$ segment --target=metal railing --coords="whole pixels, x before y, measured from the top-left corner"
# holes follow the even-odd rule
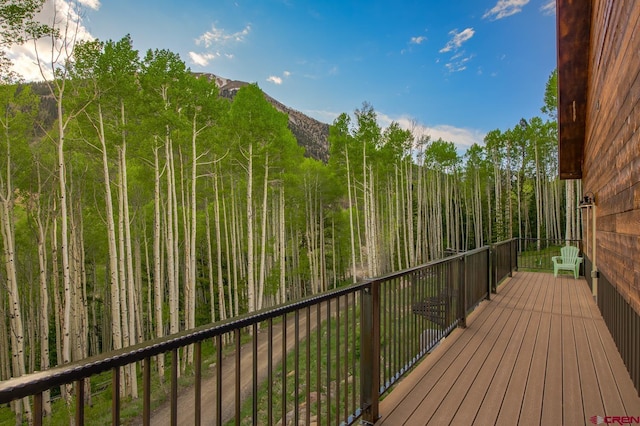
[[[498,284],[507,277],[512,276],[512,271],[517,269],[518,263],[517,264],[519,251],[518,253],[519,239],[513,239],[497,243],[492,246],[492,291],[495,292]]]
[[[607,326],[610,332],[638,393],[640,396],[640,316],[614,286],[612,285],[604,274],[600,272],[599,274],[597,290],[597,301],[598,307]]]
[[[190,423],[199,424],[203,418],[215,419],[216,424],[266,424],[283,423],[353,424],[358,418],[371,423],[377,419],[379,397],[457,326],[466,326],[466,316],[482,300],[489,297],[498,275],[495,270],[510,271],[516,266],[512,258],[506,266],[504,255],[492,255],[489,246],[287,304],[201,327],[6,381],[0,383],[0,405],[25,397],[32,397],[34,425],[43,423],[43,395],[45,391],[71,384],[74,388],[75,425],[83,425],[88,419],[85,392],[85,380],[101,373],[111,372],[112,401],[111,424],[120,424],[123,404],[121,394],[121,372],[131,364],[141,365],[142,405],[140,422],[144,425],[162,423],[175,424],[183,417]],[[157,376],[156,357],[167,352],[168,408],[152,415],[152,377]],[[193,384],[188,393],[177,388],[180,374],[178,358],[188,345],[194,345]],[[204,345],[209,345],[213,355],[212,367],[206,369],[202,353]],[[513,240],[506,245],[510,254],[515,244]]]

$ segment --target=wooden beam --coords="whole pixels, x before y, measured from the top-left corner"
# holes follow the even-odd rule
[[[585,139],[588,72],[591,20],[591,1],[585,0],[557,0],[558,85],[558,115],[559,137],[559,171],[561,179],[576,179],[582,177],[583,150]]]

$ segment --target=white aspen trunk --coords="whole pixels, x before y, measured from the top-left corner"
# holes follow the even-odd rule
[[[378,247],[379,243],[378,238],[376,207],[376,199],[375,194],[376,188],[373,174],[373,170],[370,165],[368,170],[369,176],[368,192],[369,200],[369,220],[370,236],[369,240],[370,246],[369,252],[370,256],[370,262],[371,276],[374,277],[378,275],[379,267],[379,261],[378,257],[379,251]]]
[[[561,192],[563,183],[559,178],[554,179],[555,185],[555,189],[554,193],[555,197],[555,218],[556,238],[560,239],[562,236],[561,224],[562,214],[561,210],[562,204],[561,200],[562,196]],[[565,187],[567,183],[569,182],[565,182]],[[566,211],[566,205],[565,208]]]
[[[443,202],[442,180],[442,176],[439,172],[435,172],[436,176],[436,202],[434,206],[435,210],[437,238],[436,243],[436,258],[442,258],[444,254],[444,230],[442,229],[443,223],[443,212],[441,207]]]
[[[238,252],[239,249],[240,233],[238,229],[239,225],[239,209],[235,194],[235,186],[232,181],[231,186],[231,198],[232,204],[230,207],[229,215],[231,219],[230,228],[228,234],[230,238],[232,262],[232,288],[229,289],[229,296],[230,308],[233,312],[232,316],[236,316],[240,314],[239,307],[239,276],[241,275],[240,266],[240,255]],[[227,211],[224,198],[223,203],[225,215],[225,227],[227,222]]]
[[[152,268],[154,268],[149,252],[149,243],[146,230],[146,225],[143,224],[142,234],[144,239],[144,256],[145,254],[144,264],[146,267],[147,297],[146,311],[147,317],[147,321],[142,328],[144,333],[145,339],[151,339],[155,336],[155,332],[154,322],[155,318],[154,313],[154,280],[152,274]],[[140,260],[140,264],[136,266],[139,268],[139,273],[142,274],[142,260]],[[139,285],[141,289],[141,295],[142,293],[142,277],[140,277]]]
[[[11,142],[9,134],[9,118],[5,116],[3,123],[6,146],[6,177],[0,176],[0,211],[1,231],[4,253],[6,280],[6,287],[9,298],[9,320],[12,363],[12,377],[22,377],[26,372],[24,353],[25,341],[24,326],[22,318],[22,309],[18,287],[15,252],[14,209],[14,191],[12,179]],[[31,410],[28,397],[21,400],[15,400],[16,423],[22,422],[23,404],[27,422],[32,423]]]
[[[61,299],[60,298],[60,289],[58,260],[57,225],[57,221],[55,218],[52,222],[51,240],[52,252],[52,277],[54,301],[54,314],[56,345],[56,362],[58,365],[62,364],[62,333],[61,316],[63,308]],[[54,212],[55,210],[55,200],[54,202]]]
[[[311,293],[318,293],[318,288],[317,267],[315,254],[314,252],[316,247],[314,223],[314,207],[313,190],[311,187],[310,177],[305,177],[305,232],[307,253],[307,257],[309,260],[309,272],[311,288]]]
[[[215,308],[214,276],[213,265],[212,243],[211,238],[211,232],[210,217],[208,203],[205,199],[205,227],[207,246],[207,261],[209,286],[210,308],[210,319],[212,323],[216,321]]]
[[[176,216],[180,210],[182,214],[182,220],[184,240],[183,242],[184,252],[183,250],[184,262],[183,301],[184,323],[185,329],[190,329],[191,301],[191,293],[193,290],[193,283],[191,282],[193,253],[191,251],[191,226],[190,222],[191,218],[190,211],[191,198],[190,194],[185,195],[185,186],[184,163],[181,149],[179,146],[179,172],[180,194],[181,202],[179,211],[176,208]],[[182,359],[181,369],[184,374],[187,364],[193,364],[193,345],[189,345],[184,348],[184,356]],[[175,253],[179,252],[177,247]],[[178,230],[175,235],[179,235]]]
[[[14,239],[12,213],[13,208],[12,191],[10,178],[8,178],[6,184],[5,193],[0,196],[0,204],[2,227],[2,237],[4,253],[7,288],[9,299],[10,337],[12,360],[12,377],[18,377],[23,376],[26,372],[24,357],[24,333],[22,315],[22,311],[20,301],[15,263],[15,258]],[[22,422],[23,405],[24,407],[24,412],[29,423],[31,422],[31,414],[29,398],[24,398],[15,402],[16,418],[16,422]],[[8,168],[6,173],[10,174],[10,168]]]
[[[582,238],[582,229],[581,222],[582,224],[582,219],[581,215],[583,210],[581,209],[576,211],[576,215],[574,223],[575,230],[574,233],[576,239],[581,240]],[[576,188],[574,194],[575,198],[573,203],[574,207],[578,205],[582,196],[582,181],[578,179],[579,180],[575,180]]]
[[[139,237],[133,239],[133,254],[134,274],[135,303],[136,309],[135,317],[136,319],[136,328],[135,332],[137,337],[137,341],[140,342],[150,338],[150,330],[145,330],[145,327],[148,323],[143,326],[142,322],[144,317],[142,314],[145,309],[143,302],[142,270],[142,249],[140,239]],[[150,296],[147,300],[148,313],[150,313],[151,297]],[[148,251],[145,240],[145,248],[146,260],[148,260]],[[148,295],[151,296],[151,286],[149,283],[148,288]],[[148,317],[148,321],[151,321],[152,317],[150,314]],[[150,278],[150,274],[147,268],[147,277]],[[151,283],[149,278],[146,282]],[[149,265],[148,261],[146,264]]]
[[[280,279],[279,283],[280,303],[286,303],[286,238],[285,215],[285,201],[284,184],[281,184],[279,191],[279,219],[278,223],[279,227],[279,240],[280,248],[279,246],[280,264]]]
[[[180,281],[180,265],[183,265],[180,261],[180,249],[179,214],[178,205],[177,186],[178,182],[176,179],[176,162],[174,157],[174,153],[171,140],[171,146],[169,151],[170,161],[170,166],[168,170],[170,174],[171,180],[170,190],[172,191],[171,204],[173,222],[170,224],[173,231],[173,257],[174,266],[173,270],[174,276],[174,289],[176,296],[176,312],[175,316],[176,328],[176,332],[180,330],[180,305],[179,301]],[[189,237],[186,235],[185,239]]]
[[[234,300],[237,301],[237,279],[236,260],[234,232],[233,223],[230,227],[227,215],[226,199],[222,198],[222,207],[224,223],[226,258],[226,262],[228,266],[228,282],[227,291],[229,315],[231,317],[238,315],[237,303],[234,306]],[[233,193],[233,185],[232,188],[232,202],[234,202]]]
[[[190,199],[191,214],[190,223],[190,257],[189,261],[190,267],[190,273],[187,278],[189,291],[188,293],[189,301],[188,299],[189,310],[184,314],[187,318],[187,329],[193,329],[196,325],[196,284],[197,280],[196,251],[197,225],[197,171],[198,161],[196,144],[198,133],[196,128],[197,118],[197,114],[193,116],[192,125],[192,138],[191,149],[192,163],[191,176]],[[194,353],[193,347],[190,344],[188,361],[192,365]]]
[[[574,220],[574,216],[576,212],[572,204],[574,197],[573,190],[574,192],[574,187],[573,180],[567,180],[565,187],[565,197],[566,201],[565,210],[566,215],[565,218],[565,240],[569,240],[574,239],[574,230],[573,226]]]
[[[403,237],[406,233],[408,226],[406,222],[403,207],[405,203],[405,187],[402,181],[402,163],[398,164],[396,163],[394,172],[395,172],[394,180],[395,186],[395,215],[399,225],[395,228],[396,232],[395,239],[396,241],[397,269],[400,270],[404,269],[402,257]],[[406,238],[404,238],[404,244],[406,248],[407,241]]]
[[[512,185],[511,180],[511,159],[510,154],[511,146],[511,142],[512,141],[508,140],[506,158],[507,158],[506,171],[506,205],[505,207],[507,219],[507,224],[508,228],[506,236],[509,240],[513,238],[513,220],[511,200]]]
[[[444,199],[445,213],[444,211],[445,219],[445,225],[446,245],[445,249],[453,249],[452,238],[452,213],[451,209],[452,193],[451,186],[449,180],[449,176],[443,172],[438,172],[441,179],[444,178]]]
[[[262,310],[264,290],[266,275],[266,251],[268,203],[268,188],[269,166],[269,156],[267,152],[265,155],[265,161],[264,172],[265,172],[263,188],[261,231],[260,265],[256,306],[257,310]]]
[[[130,316],[128,300],[133,296],[128,292],[126,266],[124,220],[124,206],[123,193],[122,170],[122,165],[118,153],[118,159],[117,163],[118,167],[118,190],[117,194],[118,208],[118,267],[120,289],[119,290],[120,297],[121,317],[123,347],[127,347],[131,345],[131,334],[133,330],[129,329],[131,324],[129,321]],[[121,369],[123,377],[121,392],[121,396],[131,396],[132,384],[136,377],[131,374],[131,367]]]
[[[373,248],[373,242],[371,239],[372,228],[370,222],[371,218],[369,205],[370,201],[368,181],[368,171],[366,158],[366,143],[363,149],[363,191],[362,189],[363,197],[363,203],[365,244],[367,268],[367,273],[369,277],[375,276],[372,263],[373,261],[373,256],[372,252]]]
[[[122,191],[122,165],[118,159],[118,196],[117,198],[118,204],[118,269],[119,273],[121,316],[123,335],[123,347],[127,347],[131,345],[130,337],[129,308],[128,301],[129,297],[127,284],[125,251],[124,218],[124,207]]]
[[[428,200],[425,199],[425,188],[428,186],[425,180],[426,172],[424,165],[420,166],[417,171],[417,176],[416,195],[417,199],[416,204],[417,206],[415,220],[414,218],[413,197],[414,199],[413,180],[413,166],[408,164],[409,171],[406,184],[407,201],[406,206],[406,220],[409,227],[409,250],[408,267],[416,266],[419,263],[426,261],[428,258],[428,247],[429,245],[425,225],[425,221],[428,214],[427,204]],[[415,239],[414,241],[413,221],[416,220],[415,231]]]
[[[5,307],[5,303],[0,303],[0,347],[5,348],[9,348],[10,346],[8,334],[9,327],[6,322],[8,316]],[[11,379],[11,361],[9,358],[9,350],[0,350],[0,381]],[[0,285],[0,300],[7,300],[7,295],[5,295],[5,287]]]
[[[377,197],[382,200],[379,204],[381,211],[378,217],[380,221],[379,226],[381,230],[381,237],[386,248],[383,261],[384,265],[380,268],[384,272],[398,270],[395,265],[397,244],[396,238],[397,234],[397,230],[400,226],[400,222],[396,214],[396,201],[399,197],[396,179],[388,175],[386,177],[386,189]]]
[[[517,181],[517,197],[518,219],[518,238],[522,238],[523,237],[522,232],[522,218],[521,214],[522,212],[521,193],[522,189],[521,188],[521,176],[519,173]]]
[[[168,133],[165,139],[167,189],[165,235],[167,258],[167,284],[169,287],[169,311],[170,321],[169,328],[170,334],[176,334],[179,330],[179,307],[178,284],[178,269],[176,240],[178,239],[178,229],[176,225],[177,216],[175,185],[175,176],[172,143]],[[172,359],[172,363],[176,363],[180,365],[179,353],[177,359]],[[182,370],[178,369],[178,376]]]
[[[224,283],[223,270],[222,247],[220,215],[219,189],[218,186],[218,177],[217,173],[214,177],[214,192],[215,194],[214,215],[216,238],[217,276],[218,280],[217,286],[218,288],[218,298],[219,316],[221,320],[225,320],[227,318],[227,314],[225,306]],[[228,243],[227,245],[227,256],[229,255],[228,250]],[[227,265],[229,265],[229,261],[227,257]],[[226,219],[225,221],[225,227],[226,225]],[[228,238],[226,238],[227,242],[228,242]]]
[[[322,292],[327,292],[327,268],[326,259],[325,240],[324,229],[323,212],[324,208],[323,204],[321,200],[319,200],[318,211],[318,217],[319,247],[319,251],[318,256],[320,264],[320,286]]]
[[[484,244],[483,222],[483,218],[482,211],[483,211],[482,204],[482,198],[479,172],[480,171],[476,170],[476,209],[478,218],[476,222],[476,248],[482,247]]]
[[[63,121],[62,88],[57,99],[58,135],[57,152],[59,193],[60,203],[61,239],[60,251],[62,262],[63,304],[62,333],[62,362],[65,364],[71,361],[70,329],[71,323],[71,287],[68,234],[68,216],[65,159],[64,151],[65,131],[65,127]],[[70,395],[65,395],[65,399],[69,402]]]
[[[137,307],[137,294],[134,275],[131,230],[131,222],[129,214],[128,191],[127,166],[126,161],[126,141],[123,133],[123,143],[119,153],[119,159],[121,179],[121,192],[123,216],[126,271],[125,275],[128,295],[127,300],[128,304],[129,336],[131,346],[139,342],[136,335]],[[130,390],[132,398],[137,399],[138,395],[136,364],[133,363],[129,365],[131,379]],[[124,124],[124,111],[122,111],[123,117]]]
[[[49,357],[50,353],[49,346],[49,309],[48,264],[46,243],[47,225],[43,224],[40,200],[38,196],[36,203],[35,221],[37,228],[37,237],[40,287],[40,307],[39,312],[40,322],[40,369],[44,371],[49,369],[50,365]],[[51,409],[50,390],[43,392],[43,413],[46,417],[51,415]],[[39,170],[38,168],[38,193],[42,194]]]
[[[400,181],[402,198],[400,210],[402,213],[403,230],[404,254],[404,262],[399,268],[414,266],[416,251],[416,241],[421,244],[420,240],[418,239],[417,234],[421,233],[421,211],[422,207],[420,204],[420,179],[418,182],[417,193],[418,197],[417,206],[414,217],[413,201],[414,193],[412,186],[413,174],[413,166],[407,161],[401,163],[400,172]],[[403,175],[403,163],[405,172]],[[415,230],[414,227],[414,220],[415,222]]]
[[[175,334],[178,330],[178,315],[179,311],[178,302],[178,297],[175,279],[176,275],[175,270],[177,266],[175,262],[174,246],[174,220],[173,197],[174,193],[171,187],[174,183],[172,177],[172,167],[171,144],[169,138],[167,138],[165,146],[166,153],[167,169],[166,177],[167,189],[166,218],[165,224],[166,228],[167,274],[167,284],[169,288],[170,334]]]
[[[539,251],[541,247],[541,222],[543,218],[542,205],[542,192],[539,166],[538,153],[538,146],[537,141],[534,144],[535,157],[536,177],[536,212],[537,216],[536,220],[537,250]]]
[[[331,239],[332,261],[332,281],[334,290],[337,286],[338,281],[337,270],[337,257],[335,241],[336,242],[335,224],[335,220],[332,215],[331,228]]]
[[[256,297],[254,263],[255,259],[254,252],[254,230],[253,189],[253,146],[251,143],[249,146],[247,170],[247,192],[246,197],[247,245],[247,286],[248,312],[255,312],[257,304]]]
[[[164,290],[161,269],[161,230],[160,189],[160,174],[158,153],[158,149],[154,147],[154,224],[153,240],[154,296],[154,305],[156,337],[163,337],[164,333],[163,317],[162,312]],[[164,381],[164,354],[159,354],[157,357],[158,374],[161,381]]]
[[[100,103],[98,105],[99,134],[98,135],[101,145],[102,162],[105,194],[105,217],[107,228],[107,235],[109,259],[109,277],[111,301],[111,320],[113,349],[119,349],[123,347],[121,319],[120,292],[118,257],[116,242],[115,221],[113,209],[113,199],[111,189],[110,174],[104,128],[103,116]]]
[[[354,221],[353,215],[352,192],[352,187],[350,170],[350,166],[347,148],[345,146],[345,154],[347,178],[348,198],[349,217],[350,229],[351,252],[352,268],[352,279],[353,283],[357,283],[357,272],[355,244]]]
[[[76,208],[72,211],[71,222],[72,226],[71,233],[73,237],[72,254],[73,252],[74,276],[75,287],[74,302],[75,341],[76,353],[74,360],[85,359],[88,355],[88,343],[87,339],[89,327],[88,318],[87,293],[87,279],[85,265],[84,227],[83,222],[82,210],[80,206],[80,197],[78,197]],[[90,379],[85,377],[84,382],[85,386],[84,393],[84,397],[87,404],[91,405],[91,400]]]
[[[492,240],[492,242],[498,242],[504,240],[504,223],[503,219],[502,198],[502,183],[500,166],[497,152],[493,152],[494,166],[494,177],[495,199],[496,230],[496,234],[495,241]]]

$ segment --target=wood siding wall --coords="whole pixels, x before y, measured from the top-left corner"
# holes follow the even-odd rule
[[[640,0],[594,0],[592,4],[586,130],[583,170],[583,188],[585,192],[592,192],[596,195],[597,209],[597,265],[599,269],[638,313],[640,313]]]

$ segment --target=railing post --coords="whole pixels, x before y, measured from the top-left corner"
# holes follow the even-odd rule
[[[361,293],[362,297],[361,324],[361,347],[362,351],[360,365],[361,375],[361,405],[363,412],[362,418],[366,424],[374,424],[379,417],[380,362],[380,311],[379,282],[372,281],[370,287],[364,288]]]
[[[41,426],[43,423],[43,393],[38,393],[34,395],[33,422],[34,426]]]
[[[496,293],[495,288],[493,284],[493,271],[492,267],[493,263],[492,258],[493,260],[493,249],[491,246],[487,246],[487,300],[491,300],[491,293]]]
[[[453,265],[452,272],[452,282],[456,285],[457,283],[459,290],[459,304],[458,302],[459,310],[459,327],[463,328],[467,328],[466,319],[467,315],[466,314],[467,309],[466,292],[467,283],[466,274],[466,255],[457,259],[458,263],[454,260],[452,264]],[[462,273],[460,270],[462,264]]]
[[[509,266],[508,277],[512,277],[513,275],[514,264],[515,262],[513,258],[513,239],[507,244],[509,255]]]

